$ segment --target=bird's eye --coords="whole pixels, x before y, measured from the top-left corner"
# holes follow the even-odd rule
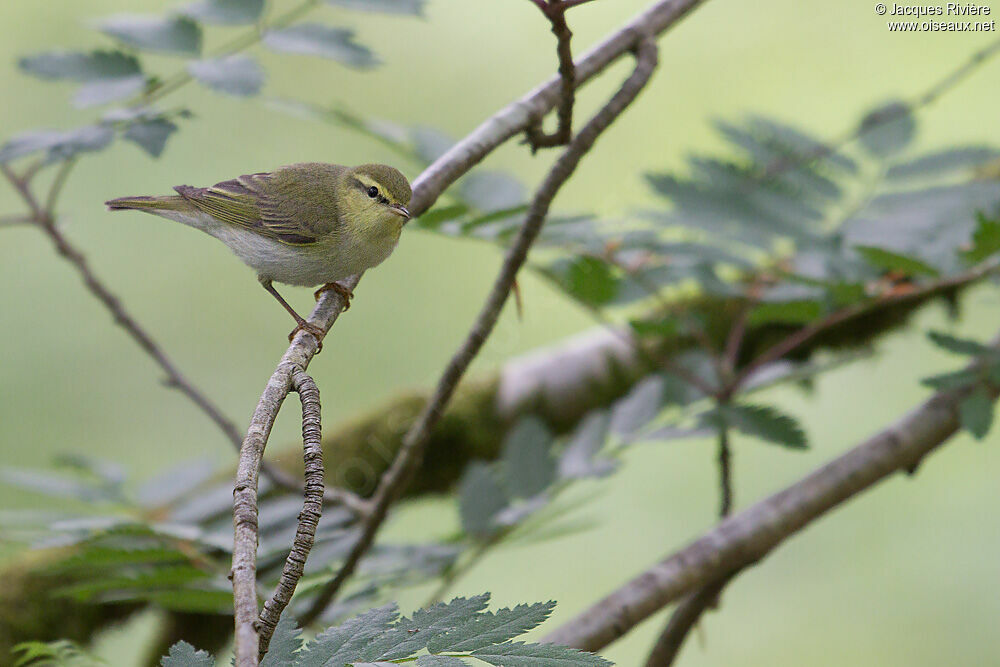
[[[367,190],[367,193],[370,198],[374,198],[378,197],[379,193],[378,187],[372,186]]]

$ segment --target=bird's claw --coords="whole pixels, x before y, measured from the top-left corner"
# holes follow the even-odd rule
[[[322,294],[327,291],[333,291],[339,294],[344,300],[344,305],[342,311],[347,311],[350,307],[352,299],[354,295],[352,290],[336,282],[331,282],[325,284],[314,292],[314,298],[318,301]]]
[[[322,342],[326,334],[326,332],[318,326],[302,320],[288,336],[289,341],[290,343],[301,330],[312,335],[317,340],[317,346],[316,355],[321,352],[323,347]]]

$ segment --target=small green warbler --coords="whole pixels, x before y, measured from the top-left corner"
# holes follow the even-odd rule
[[[335,282],[380,264],[391,254],[410,215],[411,188],[405,176],[393,167],[371,163],[354,167],[320,163],[303,163],[279,167],[276,171],[246,175],[205,188],[182,185],[174,188],[178,195],[153,197],[143,196],[118,198],[105,202],[110,210],[139,210],[177,221],[208,233],[226,244],[242,261],[257,271],[259,281],[295,319],[297,326],[289,336],[290,341],[300,329],[308,331],[321,341],[323,332],[303,319],[273,287],[272,281],[301,286],[324,285],[314,293],[317,299],[324,290],[335,290],[349,302],[352,292]]]

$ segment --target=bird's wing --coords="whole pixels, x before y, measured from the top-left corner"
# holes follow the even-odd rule
[[[289,245],[309,245],[317,242],[316,235],[303,227],[291,216],[282,202],[267,194],[263,186],[273,175],[265,172],[241,176],[235,179],[224,181],[207,188],[200,188],[189,186],[178,186],[173,189],[198,209],[222,222],[233,225]]]

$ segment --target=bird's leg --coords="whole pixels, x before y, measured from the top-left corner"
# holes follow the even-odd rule
[[[277,291],[273,286],[271,279],[259,277],[259,280],[265,290],[269,292],[286,310],[295,320],[297,325],[289,335],[289,341],[293,340],[297,333],[304,330],[314,336],[318,343],[317,354],[322,350],[322,341],[326,333],[319,327],[308,322],[297,313]]]
[[[351,301],[354,295],[352,290],[336,282],[328,282],[313,293],[316,300],[318,300],[323,293],[327,291],[332,291],[336,292],[344,298],[344,304],[343,311],[350,309]]]

